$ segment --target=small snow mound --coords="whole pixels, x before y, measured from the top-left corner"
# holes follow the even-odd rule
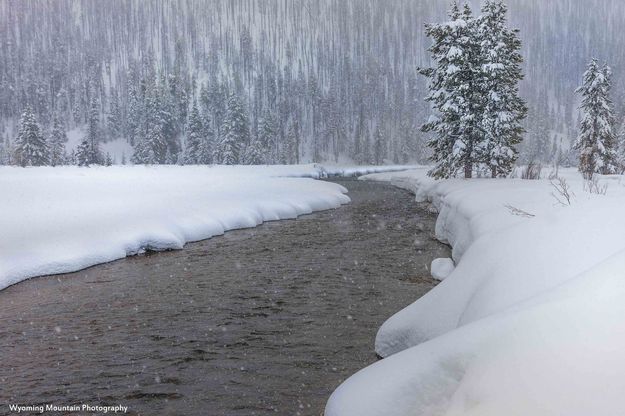
[[[448,258],[439,258],[434,260],[431,264],[431,274],[434,279],[441,281],[445,279],[454,271],[455,267],[452,259]]]

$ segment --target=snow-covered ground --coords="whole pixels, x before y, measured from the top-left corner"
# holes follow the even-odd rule
[[[600,183],[609,184],[605,195],[590,193],[578,173],[569,169],[560,173],[572,188],[571,204],[561,204],[563,197],[548,180],[531,181],[517,179],[497,180],[483,179],[434,182],[427,178],[425,168],[408,172],[372,175],[361,179],[388,181],[414,191],[419,201],[430,200],[440,213],[436,229],[437,237],[452,244],[455,268],[448,277],[427,295],[390,318],[378,331],[375,350],[387,358],[361,371],[347,380],[334,392],[327,405],[326,416],[458,415],[618,415],[623,413],[625,384],[625,262],[625,182],[621,176],[603,177]]]
[[[30,168],[0,167],[0,289],[30,277],[73,271],[147,250],[178,249],[188,242],[205,239],[232,229],[256,226],[264,221],[292,218],[315,211],[335,208],[349,202],[345,188],[332,183],[314,180],[330,172],[338,173],[346,168],[315,165],[294,166],[190,166],[186,167],[170,166],[148,167],[143,166]],[[349,168],[349,174],[371,172],[374,168]],[[383,167],[376,170],[393,169],[397,167]]]

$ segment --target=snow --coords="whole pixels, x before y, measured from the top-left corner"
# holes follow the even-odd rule
[[[441,281],[446,278],[454,271],[455,267],[452,259],[448,258],[439,258],[434,260],[431,264],[431,274],[433,278]]]
[[[68,272],[149,250],[180,249],[188,242],[202,240],[234,229],[255,226],[265,221],[293,218],[316,211],[336,208],[349,202],[346,189],[336,184],[311,179],[323,177],[327,172],[356,174],[398,168],[391,166],[387,167],[341,168],[337,166],[328,168],[318,165],[293,166],[143,166],[28,168],[0,167],[0,192],[2,196],[0,223],[0,289],[34,276]]]
[[[426,177],[427,168],[407,172],[378,174],[360,178],[395,183],[416,193],[417,201],[429,200],[440,213],[436,227],[437,238],[451,243],[456,267],[447,278],[428,294],[392,317],[380,328],[376,341],[376,351],[387,358],[361,371],[346,381],[334,392],[327,405],[326,416],[421,415],[613,415],[622,414],[625,362],[625,216],[620,214],[625,203],[625,187],[620,176],[602,176],[600,182],[609,185],[607,195],[590,194],[579,173],[572,170],[561,171],[575,195],[570,206],[559,204],[552,194],[556,192],[549,180],[489,179],[434,181]]]

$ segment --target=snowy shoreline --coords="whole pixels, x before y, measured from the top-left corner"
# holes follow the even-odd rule
[[[124,166],[80,168],[76,167],[36,168],[0,167],[0,191],[2,195],[0,225],[0,290],[24,280],[39,276],[72,272],[150,250],[182,249],[186,243],[207,239],[230,230],[257,226],[266,221],[290,219],[317,211],[337,208],[350,201],[345,188],[332,183],[315,180],[329,176],[347,176],[408,168],[395,166],[381,167],[350,167],[315,165],[290,166]]]
[[[425,296],[390,318],[378,331],[375,352],[387,358],[357,373],[337,388],[327,404],[325,416],[450,415],[556,415],[618,414],[625,383],[620,376],[625,370],[625,241],[625,218],[619,214],[625,202],[625,190],[621,176],[604,176],[599,180],[609,187],[605,195],[590,192],[578,173],[572,170],[560,171],[574,194],[570,205],[556,202],[557,193],[549,180],[454,180],[435,182],[428,178],[425,168],[407,172],[370,175],[360,179],[384,181],[415,192],[417,201],[430,201],[440,212],[436,228],[437,237],[453,246],[453,257],[457,266],[445,280]]]

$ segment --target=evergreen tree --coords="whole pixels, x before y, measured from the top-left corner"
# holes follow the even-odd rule
[[[231,93],[228,102],[226,114],[222,128],[220,138],[215,151],[215,161],[221,164],[230,165],[241,163],[241,147],[250,143],[249,121],[242,103],[236,93]]]
[[[58,117],[59,116],[54,116],[53,124],[49,142],[50,158],[50,165],[53,166],[61,165],[65,163],[66,159],[65,145],[68,139],[67,138],[66,133]]]
[[[110,96],[109,112],[108,116],[107,121],[109,136],[111,139],[115,139],[121,137],[123,133],[122,122],[122,116],[121,109],[117,92],[115,89],[111,89]]]
[[[202,147],[204,127],[196,104],[194,103],[188,119],[188,125],[186,131],[187,134],[185,151],[183,160],[185,164],[199,164],[202,157]]]
[[[163,110],[161,106],[161,100],[160,89],[156,83],[150,83],[149,89],[146,93],[146,102],[145,104],[146,112],[142,135],[137,134],[135,150],[133,157],[133,162],[137,164],[162,164],[171,161],[172,155],[169,150],[167,138],[168,118],[168,112]]]
[[[87,166],[93,164],[102,164],[104,161],[99,144],[100,140],[99,117],[99,110],[97,100],[94,93],[92,96],[88,120],[87,134],[77,149],[76,154],[77,164],[80,166]]]
[[[257,136],[246,146],[245,150],[243,163],[250,165],[260,165],[265,163],[265,159],[264,150]]]
[[[264,155],[264,163],[270,164],[277,163],[279,160],[277,135],[278,135],[275,117],[272,112],[267,111],[260,121],[258,131],[258,140],[263,151]]]
[[[19,121],[19,126],[17,138],[15,140],[15,161],[22,166],[43,166],[49,164],[49,149],[44,137],[37,122],[30,106],[27,106]]]
[[[467,178],[472,177],[474,164],[478,161],[477,148],[480,131],[478,124],[481,118],[479,112],[480,97],[476,94],[478,77],[477,70],[480,51],[476,35],[476,23],[467,4],[462,13],[455,1],[449,14],[450,22],[426,26],[426,35],[434,40],[430,50],[435,67],[420,69],[420,73],[429,79],[429,93],[425,100],[431,103],[436,113],[421,129],[426,132],[431,132],[436,135],[427,143],[433,150],[432,161],[436,164],[429,174],[436,178],[446,178],[454,176],[461,170]]]
[[[484,136],[477,145],[478,157],[491,171],[492,177],[506,176],[510,173],[517,158],[516,146],[521,142],[523,130],[521,123],[527,112],[525,104],[518,94],[518,82],[523,79],[521,67],[522,59],[520,52],[521,43],[518,37],[518,30],[509,30],[506,26],[506,18],[507,8],[502,0],[487,0],[482,9],[482,16],[478,19],[476,35],[480,46],[480,56],[478,92],[483,98],[480,121]]]
[[[300,130],[299,124],[296,120],[292,120],[289,124],[285,145],[283,149],[283,155],[282,160],[287,164],[294,164],[299,163]]]
[[[580,133],[574,145],[575,149],[580,152],[579,161],[579,169],[586,179],[591,179],[594,173],[611,174],[617,171],[616,139],[613,130],[614,118],[612,110],[612,103],[609,97],[610,89],[610,81],[611,71],[607,65],[600,69],[596,59],[592,59],[583,78],[583,85],[575,91],[582,95],[581,109],[583,118],[581,124]]]

